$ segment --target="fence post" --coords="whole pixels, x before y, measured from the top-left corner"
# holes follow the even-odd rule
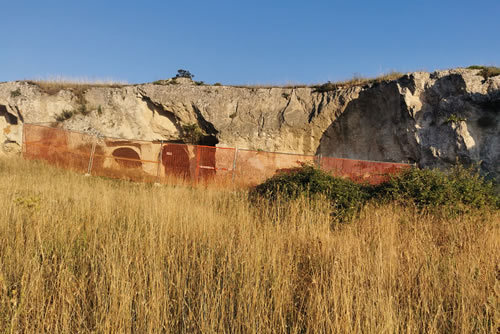
[[[162,164],[162,160],[163,144],[163,140],[161,140],[161,145],[158,159],[157,174],[157,181],[155,182],[159,183],[159,179],[160,169]]]
[[[89,158],[88,170],[85,176],[90,176],[91,174],[93,163],[94,156],[96,147],[96,144],[99,137],[95,137],[92,145],[91,154]]]
[[[321,161],[322,155],[321,153],[317,155],[317,166],[320,170],[321,168]]]
[[[195,177],[195,183],[199,182],[198,181],[199,175],[200,160],[201,156],[200,158],[201,151],[200,153],[201,147],[198,145],[194,145],[194,146],[196,149],[196,160]]]
[[[22,156],[25,157],[26,155],[26,146],[25,129],[25,123],[23,123],[22,128]]]
[[[232,175],[232,182],[234,185],[235,176],[235,172],[237,160],[238,153],[238,149],[236,146],[235,150],[233,162]]]

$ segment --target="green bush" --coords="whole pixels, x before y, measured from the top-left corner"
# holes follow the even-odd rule
[[[449,212],[464,212],[468,211],[472,208],[480,209],[488,207],[498,209],[500,204],[499,198],[496,194],[492,182],[488,182],[480,175],[478,171],[472,168],[465,168],[459,165],[447,171],[411,168],[398,175],[393,177],[387,182],[379,186],[375,194],[379,199],[400,200],[412,202],[420,209],[428,208],[433,209],[443,209]]]
[[[445,120],[444,124],[449,123],[458,123],[467,121],[467,119],[463,117],[461,117],[456,114],[452,114]]]
[[[15,90],[10,92],[11,97],[14,98],[20,96],[21,96],[21,92],[19,88],[18,88]]]
[[[256,196],[265,198],[272,201],[279,199],[288,200],[292,200],[301,196],[312,197],[322,196],[330,201],[333,210],[331,215],[342,221],[348,220],[357,214],[363,205],[370,197],[368,186],[358,184],[348,179],[334,177],[326,172],[309,165],[303,167],[280,173],[267,180],[253,189],[251,193],[252,198]]]
[[[191,124],[186,124],[182,125],[182,131],[181,138],[185,143],[190,144],[199,144],[204,135],[203,131],[199,126],[198,124],[194,123],[189,123]]]
[[[175,78],[186,78],[193,79],[195,75],[194,75],[187,70],[181,69],[179,69],[176,74]]]
[[[61,122],[62,122],[72,117],[75,113],[74,111],[68,110],[63,110],[60,114],[56,116],[56,121]]]
[[[254,188],[250,194],[252,198],[264,198],[274,203],[279,200],[290,201],[302,196],[310,198],[321,197],[331,202],[332,216],[340,221],[350,221],[369,200],[380,202],[398,201],[411,204],[421,210],[426,210],[430,212],[451,214],[468,212],[472,209],[500,209],[500,198],[496,194],[492,183],[486,181],[476,170],[457,166],[447,171],[412,168],[404,171],[400,174],[392,177],[386,182],[379,185],[358,184],[348,179],[335,177],[326,172],[309,165],[277,174]]]

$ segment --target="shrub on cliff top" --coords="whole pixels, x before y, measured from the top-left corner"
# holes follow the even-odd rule
[[[477,69],[481,70],[479,73],[485,80],[491,77],[497,76],[500,75],[500,67],[488,66],[472,65],[474,66],[469,66],[468,69]]]

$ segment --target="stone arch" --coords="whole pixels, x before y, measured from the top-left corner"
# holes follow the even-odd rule
[[[128,168],[140,168],[142,167],[142,163],[140,160],[140,155],[133,149],[129,147],[120,147],[116,149],[115,149],[112,154],[115,158],[115,160],[120,166]],[[134,160],[129,160],[129,159],[133,159]],[[119,158],[124,158],[122,159]]]

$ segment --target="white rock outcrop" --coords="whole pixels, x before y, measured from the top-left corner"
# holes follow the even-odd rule
[[[361,86],[339,88],[326,92],[319,92],[312,88],[242,88],[226,86],[197,85],[189,81],[179,83],[168,80],[155,84],[130,85],[121,87],[78,87],[49,91],[30,82],[12,82],[0,83],[0,151],[6,153],[19,151],[22,140],[22,124],[46,122],[69,129],[107,136],[134,139],[175,141],[182,139],[185,124],[196,124],[204,131],[203,143],[244,148],[396,162],[413,162],[425,167],[445,167],[458,162],[479,163],[484,171],[493,177],[500,176],[500,76],[484,79],[477,70],[456,69],[431,73],[420,72],[410,73],[397,80]]]

